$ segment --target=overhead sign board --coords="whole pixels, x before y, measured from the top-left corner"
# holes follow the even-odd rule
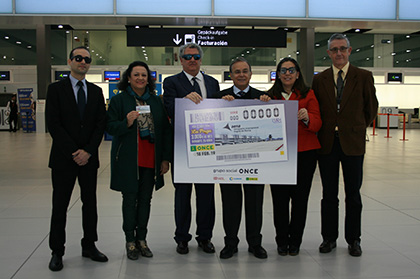
[[[135,46],[174,47],[183,45],[189,43],[195,43],[204,47],[276,47],[274,48],[286,47],[286,32],[282,29],[269,30],[255,29],[221,29],[199,28],[150,28],[144,27],[136,28],[133,26],[127,26],[127,46]]]

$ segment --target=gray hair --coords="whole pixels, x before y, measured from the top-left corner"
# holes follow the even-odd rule
[[[348,38],[343,34],[339,33],[336,33],[334,34],[329,38],[328,43],[328,49],[330,49],[330,45],[333,40],[346,40],[347,44],[347,47],[350,47],[350,42]]]
[[[235,63],[240,62],[244,62],[248,64],[250,72],[252,72],[251,70],[251,66],[248,61],[244,58],[243,57],[239,57],[235,59],[234,59],[230,65],[229,68],[229,72],[232,73],[232,68]]]
[[[186,49],[189,48],[197,49],[198,50],[201,57],[203,57],[203,53],[202,49],[198,44],[194,43],[187,43],[189,44],[182,45],[179,50],[179,57],[180,55],[181,59],[184,54]]]

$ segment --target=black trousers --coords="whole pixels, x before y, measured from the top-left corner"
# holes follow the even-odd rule
[[[9,131],[17,131],[17,127],[18,117],[17,115],[12,115],[12,113],[9,117]],[[13,126],[12,124],[13,122]]]
[[[53,189],[52,212],[49,241],[50,247],[53,253],[60,255],[64,255],[65,247],[66,235],[65,231],[67,215],[67,211],[76,179],[77,177],[80,187],[80,195],[82,203],[82,218],[83,238],[81,242],[83,249],[88,249],[94,246],[94,242],[98,240],[97,231],[97,201],[96,197],[97,179],[97,169],[88,169],[84,167],[80,167],[74,170],[60,170],[52,169],[52,183]]]
[[[330,154],[324,155],[319,155],[319,166],[323,190],[323,197],[321,203],[321,216],[322,226],[321,233],[324,240],[330,240],[335,241],[338,237],[339,209],[339,201],[338,197],[339,185],[339,166],[341,162],[343,174],[345,195],[345,238],[347,243],[351,244],[356,240],[360,240],[361,232],[361,224],[362,202],[360,193],[363,177],[363,167],[364,155],[356,156],[351,156],[345,155],[341,148],[339,138],[335,137],[333,148]]]
[[[211,240],[215,221],[214,184],[203,184],[195,183],[196,201],[196,217],[197,231],[196,229],[197,240]],[[193,237],[189,232],[191,224],[192,213],[191,212],[191,204],[192,184],[184,183],[174,183],[175,189],[175,217],[176,229],[174,238],[177,243],[180,241],[190,241]]]
[[[136,240],[146,240],[148,229],[148,224],[151,208],[151,203],[155,181],[154,177],[155,175],[155,169],[153,168],[139,167],[139,173],[138,190],[136,193],[130,192],[123,192],[122,195],[123,199],[122,206],[123,226],[126,242],[133,242]]]
[[[279,247],[284,247],[290,245],[297,247],[301,246],[307,215],[307,206],[311,188],[314,173],[316,166],[317,155],[315,150],[311,150],[298,153],[297,173],[297,185],[270,185],[272,195],[274,224],[276,232],[276,242]]]
[[[223,225],[225,233],[225,244],[236,248],[239,242],[238,233],[240,225],[242,213],[242,202],[243,198],[242,193],[242,184],[220,184],[222,201],[223,217]],[[263,207],[264,185],[247,184],[243,184],[244,191],[245,209],[246,239],[250,247],[261,245],[262,239],[261,231],[263,216]]]

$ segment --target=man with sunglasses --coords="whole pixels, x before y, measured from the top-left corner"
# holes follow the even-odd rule
[[[312,87],[319,102],[322,121],[322,126],[318,133],[318,137],[321,147],[318,160],[323,190],[323,197],[321,203],[321,232],[323,240],[319,248],[320,253],[330,253],[336,246],[336,241],[338,237],[339,207],[338,193],[339,183],[339,168],[340,162],[343,170],[344,187],[346,195],[345,202],[346,213],[345,220],[345,239],[348,244],[348,251],[351,256],[361,256],[362,250],[360,246],[362,202],[360,193],[363,177],[363,164],[365,149],[365,141],[366,129],[377,115],[378,105],[372,72],[350,65],[349,58],[352,50],[348,38],[342,34],[333,34],[329,39],[327,52],[332,61],[333,66],[314,77]]]
[[[180,47],[179,55],[183,71],[175,75],[165,79],[163,85],[164,92],[163,97],[164,103],[172,123],[175,123],[174,118],[175,98],[186,98],[197,104],[206,98],[214,98],[219,89],[219,85],[217,80],[200,72],[200,67],[202,62],[203,52],[200,46],[194,43],[190,43]],[[215,253],[214,246],[211,241],[215,218],[214,184],[208,184],[194,183],[196,195],[196,208],[197,206],[196,219],[197,226],[196,235],[196,239],[200,248],[207,253]],[[174,183],[175,189],[175,217],[176,229],[174,238],[177,244],[176,251],[180,254],[186,254],[189,252],[188,243],[193,237],[189,232],[191,221],[191,202],[192,184],[184,183]]]
[[[222,200],[223,222],[223,226],[225,233],[224,241],[225,246],[220,253],[220,259],[228,259],[238,252],[238,244],[239,242],[238,233],[241,221],[243,196],[242,198],[242,186],[244,192],[246,237],[249,247],[248,251],[258,258],[263,259],[267,258],[267,251],[261,246],[262,240],[262,236],[261,232],[263,217],[263,208],[264,184],[225,184],[221,183],[220,186]],[[266,93],[252,87],[249,84],[252,74],[250,65],[246,59],[239,57],[232,62],[229,68],[230,76],[233,82],[233,86],[219,92],[218,97],[228,101],[236,99],[260,99],[264,101],[269,101],[270,97]]]
[[[46,103],[46,120],[48,129],[52,138],[52,144],[49,163],[51,169],[53,192],[52,213],[49,240],[49,244],[52,251],[52,257],[48,267],[53,271],[60,271],[63,267],[62,257],[65,251],[65,231],[67,211],[76,179],[77,179],[80,187],[80,197],[83,204],[82,209],[83,237],[81,241],[82,251],[82,256],[98,262],[104,262],[108,261],[107,257],[96,248],[95,243],[98,239],[97,232],[97,206],[96,202],[97,170],[99,166],[98,149],[104,133],[106,122],[106,114],[103,94],[101,88],[85,80],[85,76],[89,69],[91,61],[90,53],[86,47],[77,47],[70,52],[68,63],[72,72],[67,79],[50,84],[48,88]]]

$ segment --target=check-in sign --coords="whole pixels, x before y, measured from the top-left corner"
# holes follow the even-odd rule
[[[277,48],[286,47],[286,32],[282,29],[271,30],[253,29],[221,29],[199,28],[150,28],[144,27],[136,28],[133,26],[127,26],[127,46],[156,46],[175,47],[190,43],[195,43],[204,47],[273,47]]]

